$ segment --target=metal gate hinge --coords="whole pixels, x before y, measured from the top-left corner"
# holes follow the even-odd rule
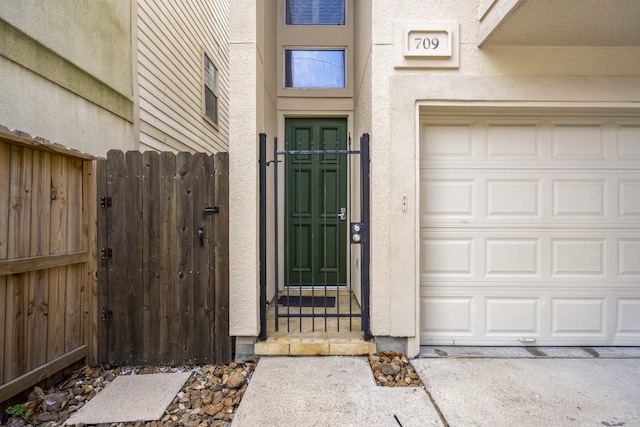
[[[112,206],[112,198],[110,197],[108,197],[104,196],[106,197],[101,197],[100,202],[100,206],[103,208],[111,208]]]
[[[101,257],[104,261],[105,260],[112,258],[113,254],[112,248],[102,248],[101,251]]]
[[[113,314],[112,310],[105,308],[102,309],[101,317],[103,322],[108,322],[112,320],[113,318]]]

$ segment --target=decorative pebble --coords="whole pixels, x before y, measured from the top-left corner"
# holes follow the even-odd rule
[[[108,424],[99,427],[171,427],[184,426],[189,427],[222,426],[229,425],[255,368],[255,363],[238,363],[234,362],[228,365],[212,365],[181,367],[119,367],[111,369],[108,365],[92,367],[86,366],[68,376],[53,387],[44,391],[37,386],[30,393],[31,398],[25,405],[33,402],[36,409],[28,422],[21,418],[8,420],[8,425],[15,427],[29,426],[40,427],[52,427],[61,425],[76,411],[119,375],[132,375],[177,372],[192,372],[192,375],[167,409],[161,421]],[[46,405],[47,412],[42,411]]]
[[[419,378],[409,360],[405,355],[391,351],[384,351],[369,356],[368,360],[375,377],[377,385],[389,387],[421,387],[422,383]]]

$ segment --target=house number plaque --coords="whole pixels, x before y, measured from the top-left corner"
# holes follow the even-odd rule
[[[405,49],[405,57],[450,57],[452,53],[451,35],[449,31],[445,30],[410,30],[407,35],[407,39]]]
[[[394,67],[399,68],[459,68],[459,23],[455,21],[395,21],[394,26],[394,40],[395,54]]]

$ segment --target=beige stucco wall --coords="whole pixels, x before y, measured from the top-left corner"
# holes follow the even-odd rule
[[[434,2],[427,7],[420,1],[373,3],[373,80],[374,100],[372,133],[376,146],[372,162],[373,188],[383,188],[372,203],[390,207],[387,212],[376,211],[376,222],[386,226],[376,228],[376,232],[372,258],[372,277],[382,279],[379,283],[387,288],[373,295],[372,305],[381,317],[372,319],[375,333],[412,337],[418,333],[419,249],[418,148],[417,122],[418,103],[449,103],[472,105],[477,101],[496,103],[510,101],[551,105],[553,101],[573,104],[600,102],[600,106],[622,102],[638,103],[640,99],[640,48],[632,47],[487,47],[480,49],[475,45],[479,28],[477,2],[450,1]],[[458,21],[460,25],[460,67],[456,69],[394,69],[395,40],[393,28],[397,21]],[[401,198],[405,194],[409,197],[408,212],[401,211]]]
[[[399,2],[357,0],[355,7],[354,109],[350,126],[355,137],[366,131],[371,134],[372,212],[371,225],[372,247],[371,274],[371,329],[375,336],[406,337],[407,352],[414,355],[418,348],[419,243],[418,126],[420,105],[444,104],[470,106],[506,102],[555,106],[562,104],[640,105],[640,47],[566,47],[507,46],[478,48],[477,42],[480,26],[478,15],[480,0],[466,1],[451,0],[437,1],[410,0]],[[255,84],[263,78],[265,54],[275,56],[274,52],[260,51],[255,42],[255,9],[249,1],[233,1],[231,21],[239,34],[232,33],[232,119],[231,132],[232,184],[232,225],[231,330],[234,335],[257,336],[257,165],[254,148],[251,144],[259,131],[260,117],[266,118],[272,107],[264,99],[272,95]],[[448,68],[395,68],[397,38],[394,29],[397,23],[418,21],[456,21],[459,25],[460,67]],[[403,195],[407,197],[407,212],[402,211]],[[243,114],[242,122],[233,116]],[[241,257],[242,262],[235,262],[233,257]]]
[[[122,0],[99,0],[81,4],[73,0],[50,2],[42,0],[28,0],[22,1],[0,0],[0,29],[2,33],[0,44],[0,84],[3,88],[0,97],[0,123],[11,128],[16,128],[89,153],[101,155],[109,148],[132,148],[132,136],[131,17],[130,1]]]
[[[230,265],[230,333],[235,336],[256,337],[259,332],[259,278],[258,225],[259,219],[258,204],[259,200],[258,185],[258,134],[264,132],[271,138],[276,135],[277,127],[275,100],[275,83],[272,78],[275,72],[275,29],[267,24],[275,21],[275,10],[272,1],[231,1],[230,6],[230,91],[232,95],[230,105]]]

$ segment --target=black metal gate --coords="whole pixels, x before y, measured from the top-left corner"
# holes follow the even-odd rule
[[[364,133],[356,150],[349,136],[346,148],[342,148],[338,141],[324,141],[304,147],[297,141],[285,141],[284,147],[279,147],[277,138],[273,138],[273,150],[269,153],[267,135],[262,132],[259,136],[260,231],[259,240],[260,262],[260,339],[265,340],[269,332],[267,316],[272,316],[275,322],[269,330],[292,332],[305,332],[328,331],[329,323],[333,320],[333,328],[351,331],[361,330],[366,340],[371,339],[369,312],[370,280],[369,270],[370,258],[370,172],[369,135]],[[321,179],[320,194],[310,198],[319,200],[320,222],[325,222],[316,229],[313,218],[308,219],[306,224],[312,230],[326,230],[329,222],[336,217],[347,221],[346,254],[336,254],[338,245],[328,244],[326,236],[317,236],[313,231],[306,234],[311,243],[307,245],[292,243],[292,235],[301,240],[302,221],[294,222],[286,212],[303,197],[299,190],[288,197],[278,194],[292,187],[300,188],[302,179],[313,179],[313,174],[294,174],[297,168],[302,168],[302,157],[310,163],[326,164],[328,158],[335,162],[346,162],[348,208],[336,212],[327,207],[340,205],[327,200],[327,194],[340,194],[340,190],[335,191],[327,187],[340,179]],[[297,260],[307,256],[316,257],[346,256],[346,283],[337,283],[324,272],[303,280],[301,272],[299,281],[282,274],[282,266],[288,262],[284,258]],[[313,254],[316,246],[320,246],[321,254]],[[318,176],[326,175],[326,165],[324,171],[320,170]],[[302,254],[303,247],[311,254]]]

